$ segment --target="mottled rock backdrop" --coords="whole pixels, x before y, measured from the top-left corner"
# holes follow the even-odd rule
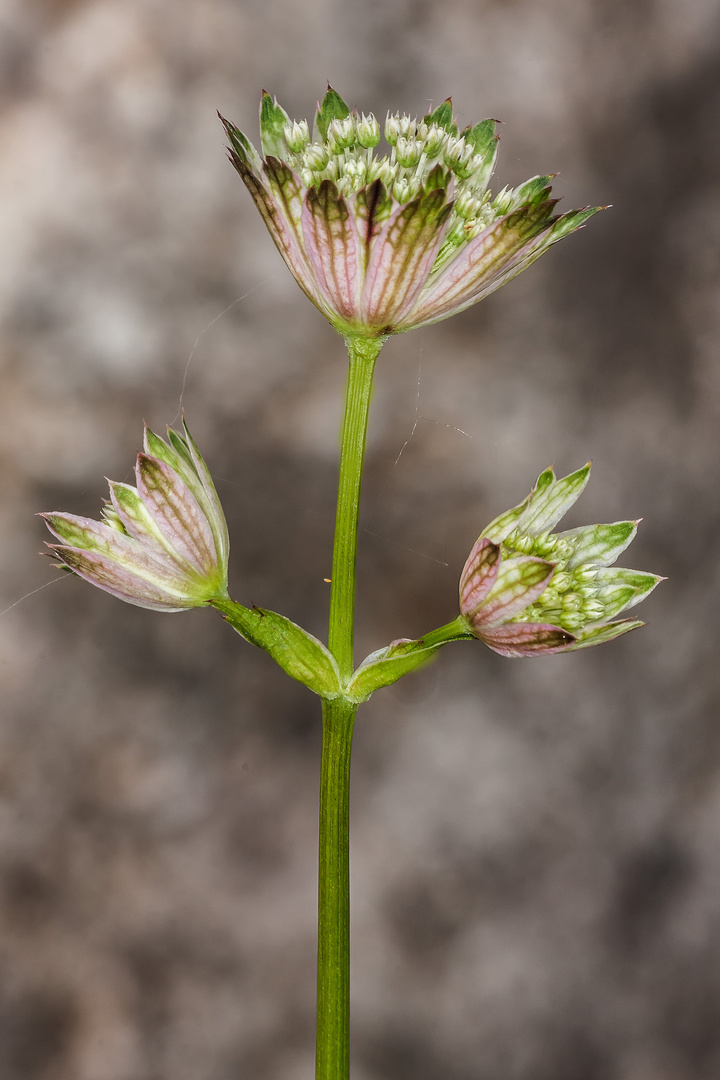
[[[452,321],[390,341],[381,356],[370,432],[359,575],[359,654],[454,618],[459,568],[482,525],[523,496],[550,460],[564,473],[593,458],[593,481],[569,523],[645,517],[629,563],[670,577],[642,608],[648,627],[613,644],[568,657],[508,661],[473,643],[449,647],[434,666],[377,695],[359,714],[354,767],[354,1080],[716,1080],[720,1072],[720,742],[718,636],[720,240],[720,4],[711,0],[444,0],[263,0],[2,0],[0,7],[0,123],[2,560],[0,794],[0,1076],[5,1080],[308,1080],[313,1073],[315,847],[319,746],[318,702],[207,611],[171,616],[136,610],[57,572],[37,554],[45,537],[39,509],[97,514],[108,477],[128,478],[145,419],[158,429],[185,413],[217,479],[231,528],[233,596],[280,610],[321,634],[326,618],[344,357],[341,342],[292,281],[226,156],[216,108],[253,133],[261,87],[274,92],[294,116],[309,115],[328,78],[349,101],[383,116],[389,107],[422,113],[451,93],[463,123],[490,116],[504,120],[496,187],[555,170],[564,206],[614,204],[507,288]]]

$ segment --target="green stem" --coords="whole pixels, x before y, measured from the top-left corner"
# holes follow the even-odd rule
[[[347,338],[346,342],[349,356],[349,366],[342,437],[332,572],[328,647],[338,663],[342,680],[347,680],[353,672],[353,651],[356,559],[359,505],[367,426],[375,361],[384,339]]]
[[[350,764],[353,729],[357,705],[341,698],[323,701],[323,731],[320,790],[316,1080],[347,1080],[349,1075],[350,962],[349,821]],[[354,614],[357,538],[361,483],[374,365],[384,340],[347,338],[349,366],[342,437],[332,571],[329,628],[329,649],[337,660],[343,685],[348,683],[353,671]]]
[[[350,916],[349,875],[349,804],[351,747],[356,706],[340,699],[323,702],[323,731],[320,800],[318,919],[317,1024],[316,1080],[346,1080],[349,1074],[350,965],[349,944]]]

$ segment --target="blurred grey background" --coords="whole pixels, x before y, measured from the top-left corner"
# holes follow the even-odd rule
[[[170,616],[136,610],[57,572],[37,554],[45,537],[39,509],[98,514],[107,477],[129,478],[144,419],[158,430],[177,419],[181,403],[220,488],[232,532],[232,595],[280,611],[325,634],[344,358],[341,342],[292,281],[225,154],[217,107],[255,137],[260,88],[274,92],[292,116],[310,116],[327,80],[361,110],[423,112],[452,93],[462,123],[493,115],[504,121],[495,187],[556,170],[564,207],[614,204],[503,291],[451,321],[389,341],[379,363],[362,512],[357,655],[454,618],[458,572],[481,527],[523,496],[550,460],[564,473],[594,458],[593,481],[567,523],[646,518],[624,563],[670,577],[641,609],[647,628],[595,651],[537,661],[504,660],[474,642],[448,648],[434,666],[375,696],[359,715],[353,766],[354,1080],[716,1080],[720,1073],[720,742],[717,590],[720,339],[720,5],[712,0],[493,0],[305,0],[2,0],[0,7],[0,121],[2,565],[0,636],[0,1076],[5,1080],[303,1080],[312,1076],[319,703],[208,611]]]

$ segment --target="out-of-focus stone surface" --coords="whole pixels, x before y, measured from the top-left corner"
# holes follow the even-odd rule
[[[97,513],[106,476],[128,475],[144,419],[160,429],[182,406],[216,477],[231,525],[233,595],[280,610],[322,634],[326,615],[343,358],[341,343],[292,282],[224,153],[216,107],[252,133],[262,85],[298,117],[309,114],[326,78],[362,109],[422,111],[451,92],[463,121],[498,115],[505,123],[496,186],[555,170],[566,207],[601,202],[615,205],[500,293],[452,321],[389,342],[382,354],[371,426],[359,572],[359,653],[453,617],[458,571],[481,526],[520,497],[549,460],[567,472],[592,456],[595,476],[571,523],[645,516],[630,562],[671,578],[642,608],[649,627],[614,644],[574,656],[508,662],[473,644],[448,649],[434,666],[377,695],[359,715],[354,769],[354,1078],[375,1080],[715,1080],[720,1073],[720,741],[718,639],[720,240],[720,7],[712,0],[497,2],[244,3],[221,0],[7,0],[0,6],[0,262],[3,609],[0,625],[0,1075],[5,1080],[304,1080],[312,1075],[316,802],[320,726],[316,700],[241,641],[210,611],[168,617],[133,609],[68,577],[32,594],[57,575],[36,553],[44,539],[38,509]]]

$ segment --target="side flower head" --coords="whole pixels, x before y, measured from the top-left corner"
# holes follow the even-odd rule
[[[638,521],[626,521],[582,527],[554,534],[552,529],[582,493],[590,474],[590,464],[559,480],[550,467],[540,475],[533,490],[521,504],[494,520],[483,532],[471,551],[460,578],[460,607],[471,633],[501,655],[514,657],[571,651],[608,641],[643,624],[632,619],[612,621],[616,615],[642,601],[663,578],[648,573],[611,566],[636,535]]]
[[[382,337],[442,320],[476,303],[518,274],[557,241],[580,227],[600,206],[555,215],[549,175],[534,177],[513,190],[506,188],[494,196],[487,190],[497,154],[496,120],[487,119],[459,131],[450,98],[422,119],[389,113],[384,126],[385,148],[380,150],[381,126],[374,116],[353,112],[330,86],[317,111],[312,136],[307,121],[293,122],[275,99],[263,92],[260,109],[261,155],[242,132],[221,116],[230,142],[229,158],[248,188],[279,251],[305,294],[343,335]]]
[[[110,499],[103,508],[101,521],[59,512],[41,514],[48,526],[61,543],[47,545],[62,567],[126,602],[146,608],[163,611],[181,611],[227,597],[228,532],[220,502],[208,470],[183,419],[183,435],[168,428],[168,442],[145,428],[143,452],[138,455],[135,471],[136,486],[109,481]]]

